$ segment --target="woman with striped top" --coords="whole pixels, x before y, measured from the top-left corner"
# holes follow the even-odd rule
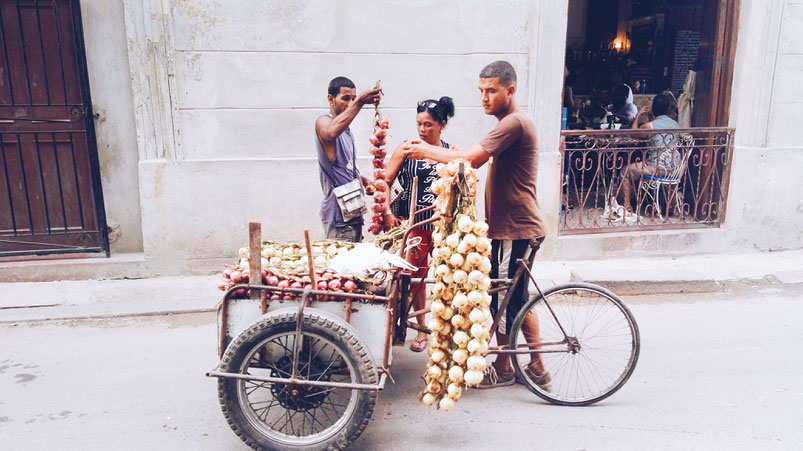
[[[388,163],[386,170],[388,184],[391,188],[391,199],[396,206],[393,212],[385,213],[385,227],[390,228],[397,226],[401,220],[408,220],[414,179],[418,177],[416,203],[416,211],[431,206],[434,202],[436,196],[431,192],[431,184],[437,177],[435,161],[406,159],[399,145],[392,155]],[[448,148],[449,144],[441,139],[441,134],[449,118],[454,117],[454,105],[451,97],[441,97],[438,101],[431,99],[418,102],[416,121],[419,138],[427,143]],[[420,267],[414,277],[426,277],[428,268],[428,255],[431,248],[431,237],[433,228],[431,224],[413,230],[409,236],[422,238],[420,244],[411,251],[410,255],[413,265]],[[422,310],[426,304],[426,293],[424,284],[421,284],[413,299],[414,310]],[[412,351],[421,352],[426,348],[428,335],[419,331],[411,346]],[[423,214],[416,214],[413,223],[428,219],[434,213],[428,212]],[[417,320],[420,325],[425,326],[425,314],[417,315]]]

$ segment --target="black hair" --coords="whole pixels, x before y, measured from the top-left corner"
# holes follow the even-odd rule
[[[660,93],[656,94],[652,101],[652,112],[654,116],[667,115],[669,111],[672,104],[671,99],[665,93]]]
[[[417,108],[417,114],[426,111],[430,114],[435,121],[442,125],[447,123],[449,118],[453,117],[455,112],[455,107],[452,98],[443,95],[437,102],[433,99],[429,99],[419,102]]]
[[[342,87],[348,88],[355,89],[354,83],[347,77],[339,76],[331,80],[328,87],[328,94],[336,97],[340,91]]]
[[[517,83],[517,78],[515,70],[509,62],[501,60],[490,63],[484,67],[480,73],[479,78],[498,78],[500,83],[505,86],[516,85]]]

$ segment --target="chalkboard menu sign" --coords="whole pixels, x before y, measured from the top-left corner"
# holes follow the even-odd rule
[[[678,30],[676,34],[671,84],[671,91],[677,96],[681,94],[685,80],[689,71],[694,70],[698,59],[700,38],[701,34],[699,30]]]

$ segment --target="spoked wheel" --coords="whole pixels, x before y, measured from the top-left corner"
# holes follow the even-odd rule
[[[371,419],[376,399],[376,392],[356,389],[286,384],[225,378],[220,378],[218,384],[219,401],[228,423],[241,439],[254,449],[290,450],[303,449],[343,449],[359,436]],[[376,384],[378,378],[370,353],[348,324],[313,309],[306,309],[304,316],[298,361],[298,379],[313,381]],[[285,312],[268,316],[239,335],[227,349],[222,360],[222,371],[265,377],[290,378],[292,374],[297,312]]]
[[[633,372],[639,355],[640,343],[638,327],[630,311],[616,295],[596,284],[573,283],[554,287],[544,292],[544,299],[537,294],[527,302],[517,316],[511,328],[511,348],[540,350],[540,353],[514,354],[513,362],[518,379],[538,396],[552,403],[562,405],[588,405],[606,398],[623,386]]]

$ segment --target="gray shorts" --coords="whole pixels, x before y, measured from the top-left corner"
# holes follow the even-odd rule
[[[362,224],[354,225],[348,225],[337,227],[333,226],[326,222],[322,222],[324,232],[326,239],[330,239],[342,241],[358,242],[362,242]]]

